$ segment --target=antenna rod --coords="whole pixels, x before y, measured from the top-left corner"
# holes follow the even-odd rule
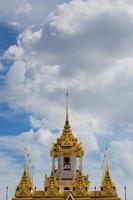
[[[36,200],[36,189],[37,189],[35,185],[35,200]]]
[[[8,185],[6,188],[6,200],[8,200]]]
[[[69,95],[67,90],[66,97],[66,121],[68,121],[68,95]]]
[[[96,200],[96,186],[94,187],[95,193],[95,200]]]
[[[127,200],[127,195],[126,192],[127,194],[126,187],[126,186],[124,186],[125,196],[125,200]]]
[[[31,174],[32,184],[33,182],[34,171],[34,167],[32,163],[31,170]]]

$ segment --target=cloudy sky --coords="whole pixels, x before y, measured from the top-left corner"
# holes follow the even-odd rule
[[[99,187],[101,181],[102,169],[101,170],[104,150],[109,145],[109,154],[110,172],[115,183],[118,187],[119,194],[124,200],[124,185],[127,185],[127,192],[128,200],[132,200],[133,166],[133,0],[127,0],[38,0],[0,0],[0,178],[1,182],[0,187],[1,198],[5,198],[5,189],[8,184],[9,188],[9,199],[13,197],[16,185],[19,181],[21,176],[24,164],[24,147],[26,142],[29,150],[34,168],[34,182],[38,189],[43,189],[44,174],[49,173],[50,160],[49,155],[50,145],[57,137],[61,132],[64,124],[65,114],[66,91],[69,90],[69,109],[71,125],[75,134],[82,143],[85,149],[84,168],[85,173],[89,175],[91,183],[90,188],[93,189],[95,185]]]

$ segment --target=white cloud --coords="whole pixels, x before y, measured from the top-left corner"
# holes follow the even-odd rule
[[[49,154],[48,147],[53,139],[57,136],[50,131],[57,128],[60,130],[64,122],[64,108],[65,102],[64,93],[68,88],[70,91],[71,123],[73,129],[85,147],[88,157],[93,151],[101,156],[101,150],[117,136],[118,140],[111,143],[111,153],[112,171],[116,181],[122,191],[123,184],[127,184],[129,188],[132,181],[132,141],[128,141],[130,136],[124,136],[127,140],[123,141],[123,133],[114,134],[116,126],[123,125],[128,133],[133,121],[132,103],[133,97],[132,89],[133,79],[133,71],[132,67],[133,63],[132,55],[133,51],[132,45],[133,39],[133,14],[132,9],[133,5],[132,1],[108,1],[102,0],[102,3],[97,0],[89,1],[75,0],[63,3],[55,10],[55,6],[59,0],[53,5],[47,1],[45,7],[43,1],[26,1],[9,4],[9,13],[5,14],[0,12],[3,17],[15,25],[20,25],[24,29],[17,39],[17,44],[8,48],[2,58],[13,62],[5,76],[4,83],[1,87],[0,96],[0,101],[7,102],[11,108],[29,113],[31,126],[39,129],[35,134],[33,130],[16,137],[0,137],[0,144],[6,144],[2,147],[22,154],[23,143],[21,140],[28,135],[33,144],[33,160],[35,160],[37,178],[36,183],[40,182],[39,178],[42,180],[43,171],[48,167],[45,164]],[[95,175],[93,185],[100,174],[100,168],[95,167],[101,162],[99,160],[90,158],[91,166],[87,169],[89,160],[86,156],[85,161],[86,170],[92,171],[91,178]],[[19,168],[17,160],[13,166],[13,161],[9,159],[10,164],[5,162],[6,167],[12,166]],[[1,9],[5,10],[5,3],[3,3]],[[129,183],[125,183],[130,177]],[[45,17],[49,14],[49,18]],[[39,167],[36,163],[40,163]],[[131,159],[131,166],[129,164]]]
[[[113,15],[117,15],[117,11],[120,12],[126,12],[133,16],[133,14],[132,9],[133,5],[131,1],[123,1],[115,0],[111,1],[107,0],[103,0],[99,2],[98,0],[89,0],[85,1],[81,0],[74,0],[67,3],[66,3],[58,5],[58,8],[56,12],[52,12],[49,16],[50,25],[58,30],[67,34],[73,34],[78,32],[82,32],[82,30],[88,28],[86,29],[90,28],[85,26],[96,17],[102,15],[110,13]]]
[[[0,171],[1,183],[2,183],[0,188],[1,198],[4,199],[5,197],[6,191],[6,187],[9,185],[9,197],[15,196],[14,195],[15,188],[17,184],[17,183],[20,178],[20,172],[21,174],[20,166],[16,159],[8,155],[7,155],[0,153],[0,157],[1,167]],[[12,184],[8,184],[12,182]]]
[[[39,27],[43,25],[47,20],[47,16],[50,11],[53,11],[58,3],[65,2],[62,0],[47,1],[37,0],[39,1],[33,0],[26,0],[20,1],[16,0],[12,1],[13,0],[9,0],[3,1],[5,0],[0,0],[0,18],[2,21],[6,21],[13,25],[15,25],[15,27],[20,27],[18,28],[24,29],[29,26],[34,25],[35,27]]]
[[[112,159],[116,166],[117,164],[117,167],[120,167],[121,163],[123,163],[121,167],[121,170],[124,172],[126,172],[126,176],[132,177],[133,173],[132,171],[133,163],[133,157],[132,153],[133,149],[133,141],[131,140],[126,139],[122,141],[112,141],[111,145],[112,155],[115,155],[111,157],[113,158]],[[127,153],[128,151],[128,155]]]
[[[110,149],[110,154],[111,166],[113,166],[113,170],[111,170],[114,177],[115,183],[118,185],[119,191],[122,197],[124,198],[124,188],[125,184],[127,187],[127,195],[130,200],[132,196],[132,180],[133,174],[132,170],[133,164],[133,157],[132,153],[133,149],[133,140],[126,139],[124,140],[115,141],[115,140],[111,142]]]
[[[93,29],[96,24],[101,22],[97,21],[99,18],[99,13],[95,10],[95,6],[100,6],[97,1],[71,1],[70,3],[62,5],[59,9],[59,17],[62,13],[61,9],[67,8],[71,10],[71,6],[77,8],[77,3],[86,4],[91,7],[94,7],[95,15],[91,15],[91,19],[95,25],[91,25],[86,36],[82,34],[78,38],[75,31],[75,38],[72,36],[67,37],[60,33],[59,35],[52,35],[51,24],[43,29],[39,29],[39,31],[34,31],[32,27],[26,30],[20,34],[17,45],[10,47],[3,57],[6,59],[11,59],[13,63],[5,78],[5,87],[2,94],[9,105],[16,109],[21,108],[29,112],[46,115],[49,118],[53,114],[46,109],[52,106],[43,107],[44,104],[51,105],[57,110],[55,112],[61,111],[60,102],[62,106],[62,97],[58,98],[63,90],[69,89],[76,92],[72,97],[71,101],[82,111],[88,107],[89,114],[96,118],[107,121],[117,120],[124,121],[122,113],[132,114],[130,113],[131,99],[129,103],[129,98],[132,98],[132,88],[128,85],[132,83],[132,65],[133,61],[131,56],[114,54],[113,50],[120,49],[129,52],[130,47],[126,48],[128,40],[132,41],[131,33],[126,32],[124,36],[122,35],[117,48],[113,47],[110,47],[112,40],[116,40],[112,34],[110,40],[103,41],[107,46],[106,53],[104,46],[99,47],[92,44],[95,43],[95,39],[99,42],[101,41],[101,37],[92,38],[93,43],[88,43],[88,38],[91,38],[90,31],[101,31],[101,27],[97,26],[97,30]],[[114,20],[112,10],[115,12],[112,7],[114,4],[109,6],[110,10],[108,10],[108,6],[105,4],[103,12],[107,11],[110,15],[110,19],[106,18],[106,23]],[[79,5],[79,9],[75,9],[74,20],[81,24],[77,16],[80,9]],[[116,20],[117,26],[120,26],[120,30],[115,28],[115,34],[118,35],[121,30],[121,22],[117,21]],[[125,115],[127,124],[131,120],[126,115]],[[125,12],[129,15],[129,10],[125,7]],[[130,28],[131,21],[126,18]],[[103,32],[102,37],[107,37],[108,35]],[[103,26],[103,30],[106,30],[106,26]],[[125,107],[128,103],[129,109]],[[83,34],[86,30],[81,30]],[[129,94],[127,99],[125,94]],[[79,101],[75,100],[78,96]],[[120,47],[124,45],[124,49]],[[121,17],[121,12],[118,13]],[[131,46],[131,53],[133,50]],[[122,94],[117,96],[118,93]],[[51,99],[52,96],[55,100]],[[87,23],[89,23],[86,18]]]

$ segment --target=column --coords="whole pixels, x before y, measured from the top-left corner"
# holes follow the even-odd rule
[[[82,173],[82,155],[80,158],[80,168],[79,168]]]
[[[52,168],[51,171],[54,172],[55,166],[55,157],[52,157],[51,160],[52,164]]]

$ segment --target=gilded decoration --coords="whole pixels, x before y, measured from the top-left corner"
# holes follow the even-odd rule
[[[62,132],[60,136],[54,144],[52,145],[50,153],[52,162],[51,165],[51,172],[50,176],[45,176],[44,185],[44,189],[40,191],[36,190],[36,188],[33,189],[33,182],[29,172],[28,166],[26,163],[24,170],[21,180],[16,189],[15,196],[12,200],[71,200],[95,200],[93,199],[102,200],[121,200],[118,196],[116,187],[113,182],[109,171],[107,155],[104,164],[105,165],[103,169],[104,173],[101,183],[101,185],[98,189],[90,190],[90,185],[91,183],[88,177],[88,175],[84,175],[83,168],[83,162],[84,150],[81,144],[72,132],[71,127],[69,122],[68,109],[68,95],[67,93],[66,115],[65,124]]]

